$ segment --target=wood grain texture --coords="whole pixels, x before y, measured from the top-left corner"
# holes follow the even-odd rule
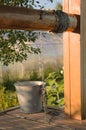
[[[80,61],[81,57],[80,50],[80,34],[71,32],[67,32],[69,33],[64,33],[63,37],[64,41],[64,75],[65,89],[64,94],[65,92],[65,111],[67,115],[71,118],[77,119],[80,120],[82,119],[82,109],[81,92],[82,87],[81,84],[81,70]],[[79,15],[80,15],[80,0],[76,0],[76,2],[73,0],[64,0],[64,11],[66,11],[68,13]]]
[[[62,28],[66,28],[61,31],[66,31],[66,30],[71,31],[75,30],[77,27],[77,23],[78,21],[76,16],[74,15],[69,15],[61,11],[57,11],[57,12],[50,10],[52,11],[42,10],[30,9],[22,7],[16,7],[4,6],[0,6],[0,29],[13,29],[34,30],[41,30],[50,31],[54,31],[59,28],[60,28],[60,31]],[[68,19],[66,18],[67,16],[68,18]],[[58,32],[60,32],[59,29]],[[67,24],[68,22],[68,26]],[[60,26],[62,27],[59,27]]]
[[[81,45],[80,43],[81,51],[81,79],[82,93],[82,98],[81,96],[82,100],[82,110],[83,118],[85,118],[86,120],[86,0],[82,0],[81,3]]]

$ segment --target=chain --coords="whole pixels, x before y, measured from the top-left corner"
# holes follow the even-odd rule
[[[40,46],[41,52],[40,56],[41,64],[41,73],[43,85],[42,86],[42,98],[43,108],[45,115],[46,122],[47,120],[49,123],[49,120],[47,116],[47,100],[46,87],[44,76],[44,61],[43,57],[44,59],[43,54],[43,50],[42,37],[42,32],[40,32]]]

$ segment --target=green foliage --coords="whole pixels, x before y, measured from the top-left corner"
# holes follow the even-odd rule
[[[45,71],[44,72],[44,76],[46,71],[47,73],[46,72],[46,76],[47,76],[45,80],[46,84],[47,100],[47,105],[49,106],[62,107],[64,104],[64,85],[63,78],[64,78],[63,74],[63,70],[61,69],[60,69],[57,71],[56,71],[49,67],[50,68],[45,69],[47,70]],[[10,78],[8,74],[6,74],[6,76],[5,74],[3,78],[3,82],[0,86],[0,110],[3,110],[8,108],[11,107],[18,105],[18,102],[15,90],[14,83],[15,81],[11,79]],[[29,78],[28,80],[32,80],[37,81],[35,80],[40,80],[42,79],[40,75],[37,71],[33,70],[33,71],[34,72],[30,73]]]
[[[58,10],[62,10],[63,8],[62,4],[58,2],[56,6],[57,11]]]
[[[49,74],[55,71],[55,68],[53,68],[50,66],[48,66],[48,67],[44,69],[44,77],[47,78]]]
[[[64,85],[63,78],[63,70],[59,69],[61,70],[58,70],[58,72],[53,72],[49,73],[48,77],[46,79],[46,86],[47,100],[47,105],[50,106],[55,106],[62,107],[64,104],[64,87],[63,83]]]
[[[14,82],[16,81],[12,81],[9,77],[9,75],[5,75],[3,78],[2,86],[5,86],[5,90],[13,92],[15,91]]]
[[[40,49],[38,48],[33,48],[33,47],[29,45],[27,41],[33,41],[33,43],[36,39],[38,35],[37,33],[29,31],[28,33],[28,31],[24,32],[26,31],[10,30],[1,30],[0,33],[0,59],[1,63],[5,64],[3,65],[8,65],[8,64],[20,61],[21,63],[24,60],[26,60],[28,56],[28,54],[31,54],[36,53],[36,54],[40,53]]]
[[[17,106],[18,104],[18,102],[17,97],[15,92],[12,92],[5,89],[7,88],[0,86],[0,110],[4,110],[10,107]]]
[[[34,70],[30,75],[29,80],[35,81],[40,80],[42,79],[38,72]]]
[[[16,6],[31,7],[34,2],[34,0],[28,0],[30,1],[26,0],[0,0],[0,4],[3,5]]]
[[[6,74],[3,78],[3,81],[0,85],[0,110],[4,110],[8,108],[13,107],[18,105],[18,102],[16,94],[14,85],[14,81],[10,80],[9,76],[7,75]]]

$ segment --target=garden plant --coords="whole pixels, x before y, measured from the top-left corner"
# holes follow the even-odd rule
[[[49,74],[45,81],[46,81],[46,87],[47,101],[47,106],[52,106],[60,108],[64,106],[64,74],[63,69],[59,69],[56,73],[55,71],[50,73]]]
[[[45,71],[44,71],[45,73],[43,74],[47,77],[45,78],[46,86],[46,92],[47,106],[51,106],[55,107],[60,108],[64,106],[64,73],[63,69],[58,69],[57,71],[55,70],[50,69],[50,67]],[[8,108],[13,107],[18,105],[18,102],[15,90],[14,83],[16,81],[12,81],[12,79],[8,78],[10,77],[6,75],[3,79],[3,82],[0,86],[0,110],[4,110]],[[28,77],[32,78],[27,80],[32,80],[36,81],[37,80],[41,80],[41,76],[40,78],[39,75],[37,72],[33,72],[33,76],[31,73],[31,76]]]

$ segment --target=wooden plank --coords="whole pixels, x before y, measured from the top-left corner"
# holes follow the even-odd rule
[[[70,64],[69,66],[70,62],[70,48],[69,50],[70,46],[70,43],[69,45],[70,39],[69,40],[70,36],[68,32],[65,32],[63,35],[63,40],[64,46],[63,44],[64,48],[64,88],[65,102],[65,112],[70,118],[70,110],[71,112],[70,102],[71,98],[70,93],[71,95],[70,90],[70,86],[69,88],[70,84]],[[68,6],[69,4],[69,0],[64,0],[63,3],[64,11],[68,13],[69,13],[69,6]]]
[[[63,37],[64,41],[64,75],[65,89],[64,94],[65,92],[65,111],[69,116],[71,118],[77,119],[81,120],[82,119],[81,102],[81,83],[80,74],[81,70],[80,69],[80,34],[76,33],[75,33],[69,32],[71,33],[64,33]],[[76,3],[75,0],[64,0],[64,11],[65,11],[72,14],[80,15],[80,0],[76,0]]]
[[[85,118],[86,120],[86,0],[82,0],[81,3],[81,45],[80,43],[81,49],[81,79],[82,93],[82,110],[83,118]]]
[[[4,129],[9,130],[7,129],[11,130],[10,129],[14,130],[12,129],[17,130],[22,130],[27,128],[27,129],[29,128],[31,130],[86,130],[86,120],[82,121],[71,120],[67,119],[65,115],[64,116],[63,118],[62,114],[65,114],[61,111],[56,110],[58,111],[56,112],[59,112],[59,115],[56,116],[56,115],[47,114],[47,116],[50,120],[50,124],[45,118],[45,113],[43,112],[30,114],[26,114],[21,112],[20,109],[16,109],[14,110],[13,110],[3,114],[4,115],[0,115],[0,129]],[[53,112],[53,109],[52,110]]]

